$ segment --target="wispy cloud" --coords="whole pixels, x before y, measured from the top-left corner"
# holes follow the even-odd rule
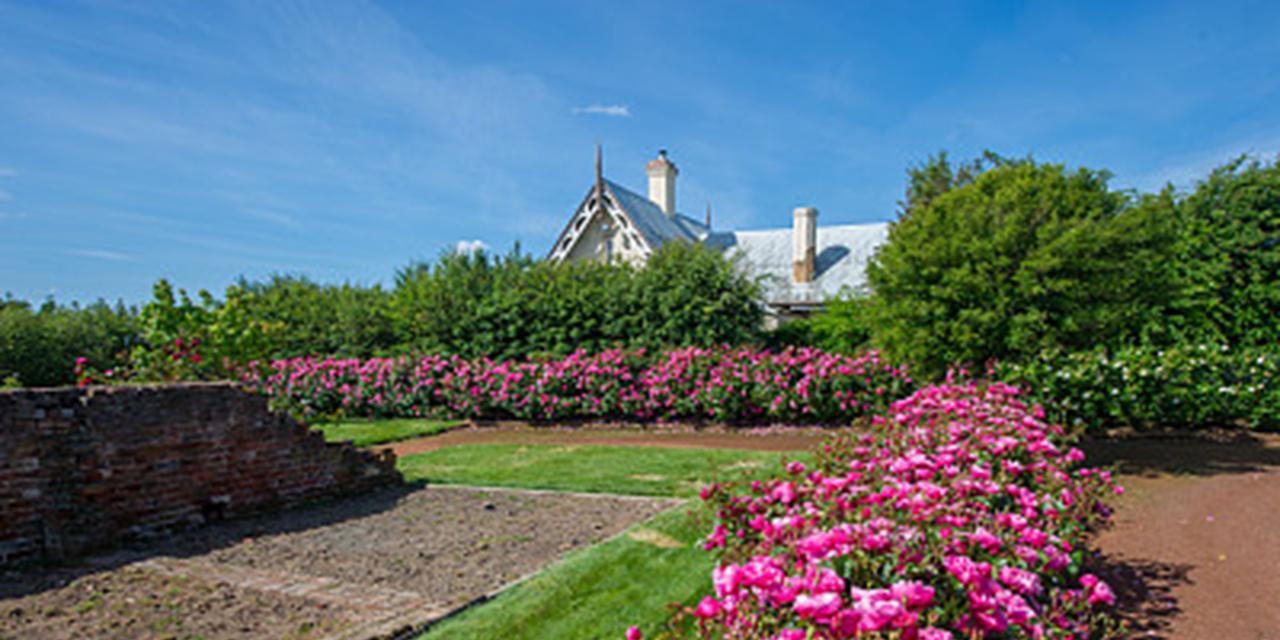
[[[12,168],[0,166],[0,177],[11,177],[17,174]]]
[[[66,253],[76,256],[102,260],[121,262],[130,262],[135,260],[134,256],[114,251],[99,249],[69,249]]]
[[[12,195],[8,192],[3,189],[0,189],[0,202],[12,200]]]
[[[595,115],[601,115],[613,117],[631,117],[631,113],[630,108],[626,105],[602,105],[596,104],[583,107],[576,107],[571,110],[576,115],[586,114]]]
[[[462,254],[470,254],[479,251],[488,251],[490,246],[478,238],[473,240],[461,240],[456,243],[455,248],[455,252]]]
[[[297,227],[299,223],[295,217],[289,214],[278,211],[259,209],[250,209],[242,211],[249,217],[283,227]]]

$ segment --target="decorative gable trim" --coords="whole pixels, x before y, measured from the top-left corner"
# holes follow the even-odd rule
[[[592,188],[571,217],[558,237],[547,259],[555,262],[560,262],[570,255],[582,240],[585,232],[590,226],[593,220],[602,215],[608,217],[610,222],[617,226],[616,238],[625,238],[626,242],[635,244],[646,257],[654,250],[638,231],[634,222],[619,204],[617,199],[601,181]]]

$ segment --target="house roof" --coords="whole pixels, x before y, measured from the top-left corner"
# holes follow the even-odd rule
[[[792,228],[751,231],[713,232],[706,240],[707,244],[724,250],[729,257],[738,257],[749,276],[759,279],[767,303],[774,305],[796,305],[819,304],[838,295],[847,287],[856,292],[866,288],[866,266],[878,247],[887,240],[889,224],[885,223],[817,227],[815,277],[812,283],[797,283],[793,281]]]
[[[668,217],[661,208],[646,197],[636,193],[611,180],[604,180],[606,188],[625,212],[652,249],[656,249],[669,241],[680,239],[697,242],[707,238],[708,230],[704,224],[682,214],[677,213],[674,217]]]

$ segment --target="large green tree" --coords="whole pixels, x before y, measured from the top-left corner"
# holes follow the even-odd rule
[[[1211,172],[1180,205],[1183,235],[1181,261],[1189,287],[1187,339],[1223,342],[1235,346],[1280,346],[1280,259],[1280,159],[1269,163],[1239,158]]]
[[[868,277],[874,293],[870,316],[874,341],[896,357],[912,364],[924,375],[937,375],[953,364],[980,364],[992,359],[1020,359],[1045,350],[1068,350],[1137,339],[1157,325],[1164,307],[1180,290],[1172,259],[1176,225],[1158,196],[1139,199],[1108,188],[1108,173],[1024,160],[1002,160],[904,210],[890,230],[889,240],[869,265]]]

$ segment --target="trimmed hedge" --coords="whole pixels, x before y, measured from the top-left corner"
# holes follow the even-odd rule
[[[1149,428],[1191,428],[1243,426],[1261,430],[1280,429],[1280,352],[1269,349],[1232,349],[1225,345],[1204,344],[1169,348],[1137,347],[1110,351],[1102,350],[1041,357],[1024,364],[1004,364],[996,366],[994,376],[1029,389],[1033,397],[1045,403],[1053,419],[1092,430],[1120,427]]]

